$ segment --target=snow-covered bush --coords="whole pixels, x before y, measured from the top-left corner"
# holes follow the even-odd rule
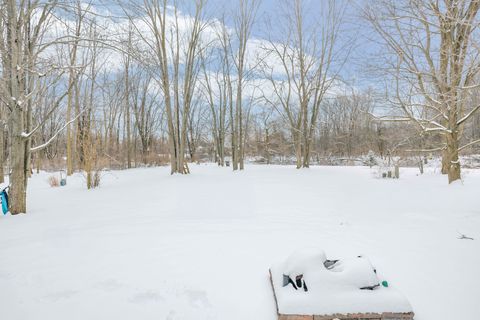
[[[377,157],[373,151],[371,150],[369,150],[369,151],[366,158],[365,162],[371,169],[374,166],[378,165],[378,161]]]
[[[376,160],[377,164],[373,166],[372,175],[376,178],[400,178],[396,175],[400,173],[398,172],[397,172],[399,164],[399,159],[397,158],[384,159],[380,158],[376,158]]]

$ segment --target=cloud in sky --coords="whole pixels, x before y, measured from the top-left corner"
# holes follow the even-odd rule
[[[121,72],[123,68],[123,55],[122,50],[128,50],[125,45],[129,26],[129,21],[122,10],[97,3],[89,7],[90,14],[88,14],[85,21],[96,21],[99,37],[103,43],[111,43],[113,46],[101,48],[98,59],[100,68],[113,73]],[[252,69],[260,66],[272,73],[280,86],[285,78],[285,71],[281,65],[281,61],[275,55],[269,54],[274,43],[259,36],[261,33],[258,29],[259,22],[247,44],[246,61],[247,69]],[[135,35],[134,44],[135,48],[144,50],[144,62],[149,59],[154,60],[152,56],[154,53],[149,46],[154,47],[154,37],[150,26],[142,15],[132,16],[132,21],[141,37]],[[245,97],[259,98],[264,95],[273,96],[272,84],[266,79],[260,70],[247,76],[244,92]],[[211,16],[206,20],[201,42],[218,48],[220,44],[216,39],[220,29],[225,28],[233,37],[234,31],[230,25],[224,25],[216,16]],[[71,16],[59,16],[58,19],[52,21],[52,25],[49,29],[49,36],[53,38],[62,36],[74,29],[75,23]],[[193,17],[187,13],[180,10],[178,14],[178,27],[180,31],[180,46],[184,47],[187,36],[191,29],[193,22]],[[65,46],[59,45],[50,49],[46,54],[54,56],[60,51],[65,51],[60,57],[63,61],[58,62],[68,66],[68,51]],[[89,55],[89,42],[82,42],[78,56],[78,64]],[[345,92],[344,83],[336,81],[329,93],[338,93]],[[167,29],[175,28],[173,8],[167,14]],[[88,38],[92,31],[86,23],[82,31],[83,37]],[[213,75],[217,71],[218,67],[214,65],[208,72]],[[232,69],[232,78],[235,82],[235,74]],[[199,83],[196,87],[201,88],[203,84]],[[289,48],[292,53],[295,48]],[[176,40],[172,37],[171,42]]]

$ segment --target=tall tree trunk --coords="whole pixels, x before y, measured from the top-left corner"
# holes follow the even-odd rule
[[[298,131],[294,133],[294,143],[296,159],[296,168],[299,169],[302,167],[302,150],[301,139],[301,135],[300,131]]]
[[[441,173],[446,175],[447,173],[448,175],[450,160],[449,154],[446,148],[442,152],[442,162]]]
[[[448,155],[448,178],[449,184],[457,180],[461,179],[461,169],[459,159],[459,155],[458,151],[459,147],[458,134],[455,130],[451,134],[447,134],[446,138],[447,142],[447,146],[446,150]]]
[[[37,174],[41,172],[40,171],[42,165],[42,161],[44,156],[44,152],[42,151],[38,152],[38,153],[36,157],[36,172]]]
[[[233,170],[238,170],[237,153],[237,145],[236,124],[237,118],[234,114],[234,110],[232,101],[230,98],[230,115],[231,135],[231,158]]]
[[[10,151],[9,149],[11,171],[10,176],[10,196],[9,200],[10,212],[13,214],[26,213],[25,164],[25,140],[22,134],[24,130],[25,115],[22,106],[17,103],[23,101],[24,85],[22,85],[24,78],[18,67],[21,63],[22,57],[22,39],[18,37],[17,22],[17,10],[16,1],[11,0],[7,2],[8,20],[8,40],[9,44],[8,65],[5,71],[9,87],[9,101],[11,113],[10,114],[9,125],[10,131],[9,136],[11,140]]]
[[[84,16],[82,12],[81,2],[79,0],[76,4],[76,10],[77,18],[75,28],[75,35],[76,39],[73,43],[71,48],[70,57],[70,62],[69,79],[68,81],[69,85],[69,89],[67,99],[67,111],[66,115],[67,127],[66,139],[67,145],[66,149],[67,175],[72,175],[74,170],[75,152],[75,136],[72,132],[72,124],[68,122],[70,121],[72,117],[72,110],[73,96],[76,92],[76,90],[72,90],[73,86],[76,84],[77,80],[75,73],[75,65],[77,61],[77,51],[78,47],[79,39],[81,32],[82,23]]]
[[[131,165],[132,159],[131,141],[130,112],[130,100],[129,93],[130,89],[129,82],[129,75],[130,57],[128,54],[125,60],[125,112],[126,132],[127,168],[131,168],[132,164]],[[128,44],[131,48],[131,38],[132,32],[129,28],[128,40]]]
[[[303,167],[305,168],[309,168],[310,162],[310,145],[309,141],[306,141],[305,144],[303,158]]]
[[[73,172],[73,159],[74,155],[73,144],[73,140],[72,127],[70,123],[67,125],[66,136],[66,153],[67,175],[70,176]],[[67,101],[66,122],[70,122],[72,115],[72,102],[73,98],[74,90],[70,90],[67,97]],[[69,87],[73,87],[72,86],[74,79],[73,69],[72,71],[71,69],[69,77]],[[73,61],[73,57],[71,62],[73,67]]]
[[[128,84],[129,82],[128,67],[125,72],[126,72],[125,81],[126,85],[125,92],[125,114],[126,136],[126,142],[127,164],[127,168],[131,168],[132,166],[132,158],[131,137],[130,116],[129,95],[129,91]]]
[[[0,117],[0,183],[3,183],[4,181],[4,168],[5,164],[4,153],[5,153],[4,146],[5,141],[4,128],[3,120]],[[0,116],[4,115],[3,114],[3,110],[0,110],[0,112],[2,112]]]
[[[25,140],[20,133],[22,133],[24,128],[24,116],[23,112],[19,107],[15,107],[12,113],[10,137],[11,137],[10,163],[11,167],[10,182],[10,191],[9,198],[10,212],[13,214],[26,213],[26,185],[25,181],[27,178],[25,175],[25,165],[26,161],[25,156]]]
[[[76,125],[74,125],[75,129],[75,141],[76,157],[75,161],[80,169],[83,169],[84,165],[83,160],[84,162],[83,156],[84,152],[83,151],[83,141],[82,143],[83,132],[82,132],[84,124],[83,125],[81,119],[86,119],[84,114],[76,122],[75,120]],[[75,112],[77,115],[80,114],[80,93],[79,82],[75,81],[74,87],[70,89],[75,91],[74,95],[75,97]]]
[[[241,67],[239,69],[239,77],[237,87],[236,105],[237,113],[238,117],[236,123],[237,127],[236,129],[238,141],[238,147],[237,160],[239,169],[242,170],[244,169],[244,151],[243,147],[244,143],[243,138],[243,112],[242,107],[243,109],[242,102],[242,85],[243,65],[243,61],[240,62]]]

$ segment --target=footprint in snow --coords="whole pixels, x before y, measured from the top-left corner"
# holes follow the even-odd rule
[[[134,295],[129,299],[130,302],[135,303],[153,303],[161,301],[164,301],[164,298],[158,293],[154,291],[144,291],[146,292],[141,292]]]
[[[55,302],[64,299],[68,299],[72,297],[78,293],[78,291],[70,290],[62,290],[64,291],[59,291],[48,294],[43,297],[46,300],[51,302]]]
[[[192,306],[200,308],[210,307],[211,306],[206,293],[205,291],[191,290],[187,290],[186,289],[185,294],[187,296],[191,306]]]
[[[114,279],[109,279],[102,281],[95,284],[95,287],[102,290],[107,291],[109,292],[118,290],[123,287],[123,284],[118,281]]]

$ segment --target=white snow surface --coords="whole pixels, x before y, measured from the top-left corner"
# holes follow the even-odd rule
[[[0,216],[0,320],[148,319],[189,320],[275,320],[276,311],[267,269],[276,262],[284,261],[291,252],[306,246],[322,247],[332,258],[366,255],[388,283],[408,297],[418,320],[478,319],[480,312],[480,170],[464,171],[464,182],[448,185],[446,177],[432,171],[420,176],[417,169],[401,169],[400,180],[374,178],[371,169],[363,167],[314,167],[300,171],[291,166],[247,166],[244,172],[232,172],[230,168],[219,168],[214,165],[191,165],[191,175],[169,175],[169,167],[137,169],[104,173],[100,189],[86,190],[83,175],[70,176],[66,187],[51,188],[47,183],[48,173],[35,174],[28,184],[28,214],[16,216]],[[458,240],[459,233],[475,238],[471,240]]]
[[[380,284],[380,280],[368,258],[362,256],[342,259],[337,262],[328,270],[324,265],[326,256],[323,250],[314,248],[305,248],[297,251],[290,255],[285,262],[275,264],[271,269],[272,277],[272,283],[275,289],[275,293],[278,304],[279,313],[283,314],[304,315],[326,315],[356,313],[411,312],[412,308],[407,300],[396,288],[379,286],[372,290],[359,290],[365,287],[372,287]],[[302,279],[306,284],[308,291],[303,288],[295,289],[291,284],[283,286],[283,275],[288,275],[294,282],[297,275],[302,275]]]

